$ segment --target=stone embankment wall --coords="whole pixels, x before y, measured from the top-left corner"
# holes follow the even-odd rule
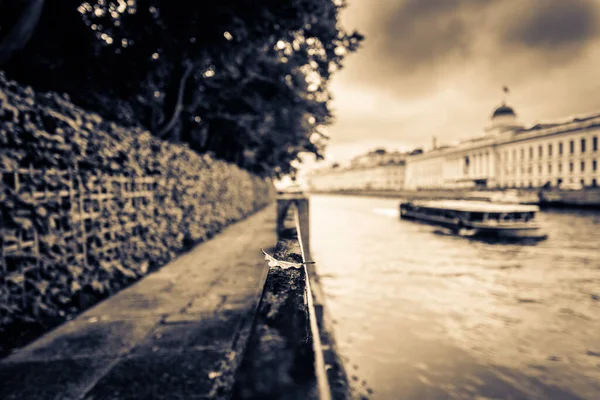
[[[237,371],[232,400],[270,399],[301,400],[345,400],[353,398],[356,393],[351,393],[344,366],[336,348],[331,324],[324,307],[322,294],[314,266],[284,268],[271,261],[264,288],[241,364]],[[307,246],[301,245],[302,238],[301,229],[307,232],[308,226],[300,226],[309,219],[298,215],[298,208],[291,206],[282,225],[274,254],[275,258],[284,262],[301,263],[310,257],[307,251]]]
[[[42,326],[67,318],[161,266],[192,244],[209,238],[227,225],[243,218],[271,202],[274,196],[273,182],[253,175],[235,166],[195,152],[184,146],[161,141],[140,128],[125,128],[74,106],[66,96],[51,93],[37,94],[31,89],[7,80],[0,71],[0,343],[6,346],[9,337],[27,324]]]

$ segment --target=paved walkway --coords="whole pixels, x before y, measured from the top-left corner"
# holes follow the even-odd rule
[[[260,248],[270,249],[276,244],[274,207],[270,206],[251,217],[226,229],[216,237],[200,245],[144,279],[61,326],[0,363],[0,399],[14,399],[212,399],[226,395],[231,386],[233,374],[249,332],[255,307],[260,296],[267,267]]]

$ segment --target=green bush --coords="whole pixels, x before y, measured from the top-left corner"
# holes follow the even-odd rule
[[[205,154],[201,155],[182,145],[161,141],[142,129],[122,127],[72,105],[67,97],[53,93],[36,94],[33,90],[8,80],[0,72],[0,310],[0,337],[13,326],[24,323],[42,324],[47,320],[63,319],[90,304],[81,298],[101,298],[122,288],[154,269],[163,265],[192,244],[207,239],[229,224],[241,219],[271,202],[274,195],[272,182]],[[12,243],[28,243],[17,251],[6,251]],[[140,193],[134,200],[128,193]],[[95,216],[84,218],[83,213]]]

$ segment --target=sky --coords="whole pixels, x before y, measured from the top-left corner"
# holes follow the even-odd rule
[[[504,100],[503,85],[510,89],[506,102],[514,108],[520,121],[526,124],[564,118],[572,115],[600,112],[600,0],[348,0],[348,6],[341,14],[341,24],[348,30],[357,30],[366,37],[360,50],[346,58],[344,68],[333,77],[330,86],[334,98],[332,105],[336,123],[328,128],[330,139],[325,163],[343,162],[358,154],[381,146],[395,151],[431,146],[433,136],[437,136],[438,144],[446,144],[481,134],[493,111]]]

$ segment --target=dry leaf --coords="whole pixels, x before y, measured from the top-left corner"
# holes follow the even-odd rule
[[[281,260],[279,260],[270,255],[261,248],[262,251],[265,256],[265,260],[268,261],[268,265],[271,267],[275,267],[277,266],[282,268],[283,269],[295,268],[297,269],[302,267],[303,265],[308,264],[314,264],[314,262],[295,263]]]

